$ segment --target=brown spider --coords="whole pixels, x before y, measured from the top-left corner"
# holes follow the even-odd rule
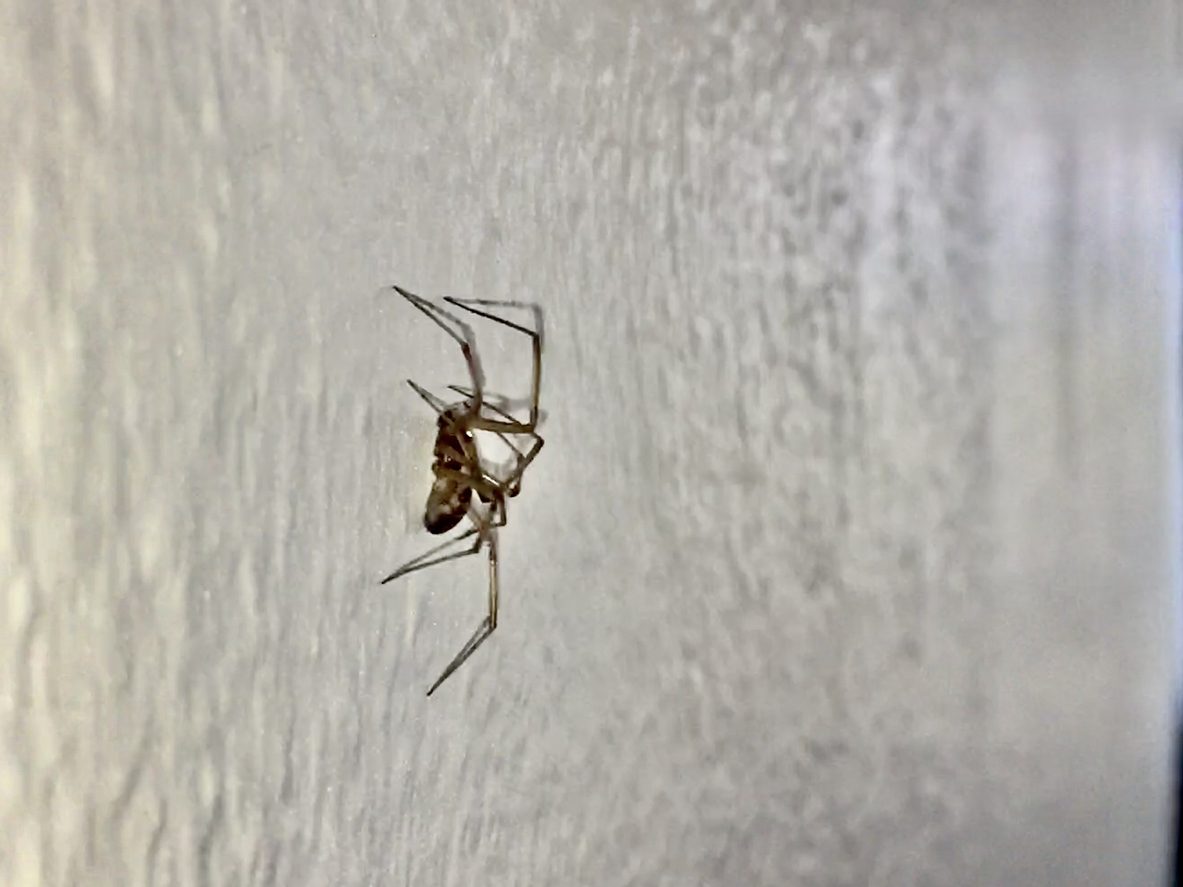
[[[410,572],[480,552],[482,545],[489,549],[489,609],[487,617],[426,693],[428,697],[457,669],[497,627],[498,600],[497,529],[507,523],[506,500],[520,493],[522,475],[545,443],[535,430],[539,423],[539,400],[543,323],[541,307],[531,303],[443,298],[447,303],[526,334],[532,339],[532,380],[529,419],[521,423],[503,409],[487,401],[484,391],[484,378],[472,329],[451,312],[397,286],[391,287],[429,317],[457,341],[466,359],[472,387],[447,386],[466,398],[449,406],[410,379],[408,383],[435,411],[439,417],[432,469],[434,478],[424,511],[424,526],[433,536],[449,532],[467,516],[473,525],[459,535],[407,562],[381,581],[383,585]],[[474,431],[494,432],[515,453],[514,465],[506,477],[499,477],[482,462]],[[474,306],[530,309],[535,322],[533,330]],[[533,440],[527,450],[514,445],[506,435],[521,435]],[[440,553],[473,535],[477,538],[465,550]],[[473,501],[474,491],[480,503]]]

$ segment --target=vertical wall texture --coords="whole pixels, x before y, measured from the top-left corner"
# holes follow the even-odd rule
[[[205,5],[28,3],[0,11],[0,654],[0,884],[41,884],[1149,884],[1165,876],[1178,626],[1178,151],[1161,98],[1170,94],[1173,20],[1102,8],[1058,20],[1033,3],[1017,18],[968,2],[546,4]],[[461,561],[379,589],[375,581],[428,544],[419,524],[433,432],[431,415],[402,381],[465,382],[460,354],[382,285],[393,281],[424,294],[536,299],[547,310],[544,449],[503,532],[501,627],[432,700],[422,692],[483,615],[482,564]],[[523,391],[521,343],[478,327],[493,384]]]

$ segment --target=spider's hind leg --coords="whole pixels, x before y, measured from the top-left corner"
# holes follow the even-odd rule
[[[452,546],[480,532],[480,528],[474,526],[463,533],[436,546],[424,553],[410,560],[398,568],[379,583],[384,585],[402,576],[425,568],[473,554],[478,552],[483,540],[480,534],[469,548],[447,554],[439,554]]]
[[[489,606],[488,615],[482,621],[476,630],[428,690],[426,696],[431,696],[439,686],[459,668],[494,631],[497,625],[498,597],[498,557],[496,527],[501,524],[481,518],[473,517],[482,540],[488,543],[489,561]]]

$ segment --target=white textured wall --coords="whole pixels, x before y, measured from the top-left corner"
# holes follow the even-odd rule
[[[1154,885],[1165,867],[1172,650],[1177,630],[1177,168],[1152,101],[1169,57],[1170,18],[1129,12],[1007,21],[973,3],[618,4],[77,3],[9,0],[0,22],[0,885],[698,885]],[[483,614],[482,573],[475,559],[379,589],[374,582],[428,541],[418,529],[432,418],[401,380],[464,381],[457,354],[407,306],[374,291],[392,281],[422,293],[537,299],[548,312],[544,391],[548,442],[503,533],[501,628],[435,698],[422,693]],[[490,373],[510,378],[510,350],[486,347]]]

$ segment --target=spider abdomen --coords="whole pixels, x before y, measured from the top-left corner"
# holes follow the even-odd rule
[[[435,477],[426,504],[424,515],[424,525],[428,532],[434,535],[446,533],[460,523],[467,513],[471,499],[472,490],[462,477],[471,473],[468,454],[474,447],[471,434],[465,430],[457,428],[449,421],[450,417],[442,417],[434,448],[433,473]]]
[[[428,532],[434,535],[446,533],[457,525],[467,513],[471,497],[471,487],[450,477],[436,477],[428,497],[424,513],[424,525]]]

